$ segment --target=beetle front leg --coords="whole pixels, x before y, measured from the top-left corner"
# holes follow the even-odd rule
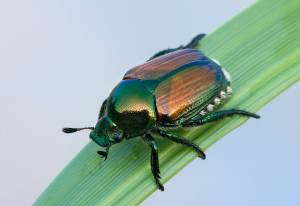
[[[108,148],[107,146],[106,151],[97,151],[98,154],[103,158],[104,158],[104,161],[107,159],[109,151],[109,146]]]
[[[151,166],[151,170],[156,183],[156,184],[161,191],[164,191],[164,187],[160,181],[160,176],[159,161],[157,147],[157,145],[154,139],[150,134],[146,134],[146,135],[142,137],[144,141],[151,149],[151,157],[150,162]]]
[[[261,117],[258,115],[247,111],[235,109],[231,109],[231,110],[218,111],[204,116],[203,117],[199,117],[199,119],[198,119],[184,123],[181,124],[181,126],[186,127],[192,127],[201,125],[215,121],[217,121],[226,117],[229,117],[235,115],[239,115],[243,116],[256,118],[258,119]]]
[[[107,103],[107,99],[105,99],[101,106],[98,116],[98,121],[102,116],[103,118],[105,110]]]

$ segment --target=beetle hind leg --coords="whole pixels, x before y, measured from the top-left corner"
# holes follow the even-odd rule
[[[161,137],[166,138],[176,143],[181,144],[193,149],[197,152],[199,157],[204,160],[205,158],[206,160],[206,156],[202,149],[200,147],[189,140],[182,137],[176,136],[167,132],[158,129],[158,130],[154,131],[157,132]]]
[[[201,39],[206,35],[202,33],[200,34],[199,34],[192,39],[189,43],[184,46],[182,45],[176,48],[170,48],[160,51],[156,53],[150,58],[149,57],[148,61],[165,54],[176,51],[177,50],[189,48],[195,48],[198,44]]]
[[[197,35],[188,43],[188,44],[183,47],[184,48],[194,48],[199,44],[200,40],[206,36],[206,34],[202,33]]]
[[[164,191],[164,187],[163,185],[160,181],[160,176],[159,161],[157,147],[156,143],[154,139],[150,134],[146,134],[143,138],[144,142],[151,148],[151,157],[150,162],[151,166],[151,170],[157,186],[161,191]]]
[[[200,116],[198,119],[187,122],[181,125],[181,126],[186,127],[190,127],[199,126],[208,123],[220,120],[226,117],[230,117],[236,115],[244,116],[248,117],[252,117],[258,119],[260,118],[260,116],[254,113],[249,112],[247,111],[235,109],[229,109],[231,110],[226,110],[214,112],[215,113],[208,114],[204,116]]]

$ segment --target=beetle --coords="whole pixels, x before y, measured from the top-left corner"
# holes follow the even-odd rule
[[[236,109],[232,109],[220,111],[215,111],[232,93],[230,77],[228,73],[216,60],[211,59],[203,54],[200,50],[195,49],[199,42],[205,35],[200,34],[193,38],[191,42],[184,46],[180,46],[176,48],[163,50],[155,54],[145,63],[135,67],[126,72],[122,80],[112,91],[107,99],[103,102],[98,116],[98,120],[95,127],[71,128],[63,128],[63,132],[67,133],[71,133],[85,129],[90,129],[90,138],[101,147],[106,147],[105,151],[97,151],[106,160],[111,146],[124,140],[139,137],[150,147],[151,151],[150,161],[151,169],[155,182],[158,188],[163,191],[164,188],[160,180],[160,175],[158,151],[157,144],[153,135],[158,135],[164,138],[179,144],[184,145],[194,150],[200,158],[205,159],[206,155],[200,147],[189,140],[171,133],[169,129],[184,127],[193,127],[220,120],[225,117],[236,115],[259,118],[258,115],[247,111]]]

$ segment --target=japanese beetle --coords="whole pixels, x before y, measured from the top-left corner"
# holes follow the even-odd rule
[[[214,110],[221,105],[232,92],[230,85],[230,76],[221,66],[218,62],[207,57],[200,51],[195,48],[200,39],[204,37],[204,34],[199,34],[189,44],[172,49],[168,49],[158,52],[145,63],[135,67],[127,72],[120,83],[116,86],[102,105],[99,113],[98,120],[95,127],[75,128],[63,128],[63,132],[70,133],[85,129],[91,129],[90,138],[99,145],[106,148],[106,151],[98,151],[98,154],[106,159],[111,146],[125,139],[140,137],[151,149],[151,169],[156,183],[159,189],[163,191],[164,188],[160,181],[159,161],[156,141],[152,135],[155,134],[172,141],[186,146],[196,151],[201,159],[205,159],[205,154],[200,147],[189,140],[170,133],[169,128],[188,127],[192,127],[201,125],[235,115],[241,115],[250,117],[259,118],[258,115],[242,110],[234,109],[219,111]]]

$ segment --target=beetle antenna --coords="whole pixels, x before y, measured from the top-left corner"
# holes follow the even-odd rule
[[[96,128],[92,127],[85,127],[81,128],[64,128],[61,130],[65,133],[73,133],[78,131],[88,129],[93,130]]]

